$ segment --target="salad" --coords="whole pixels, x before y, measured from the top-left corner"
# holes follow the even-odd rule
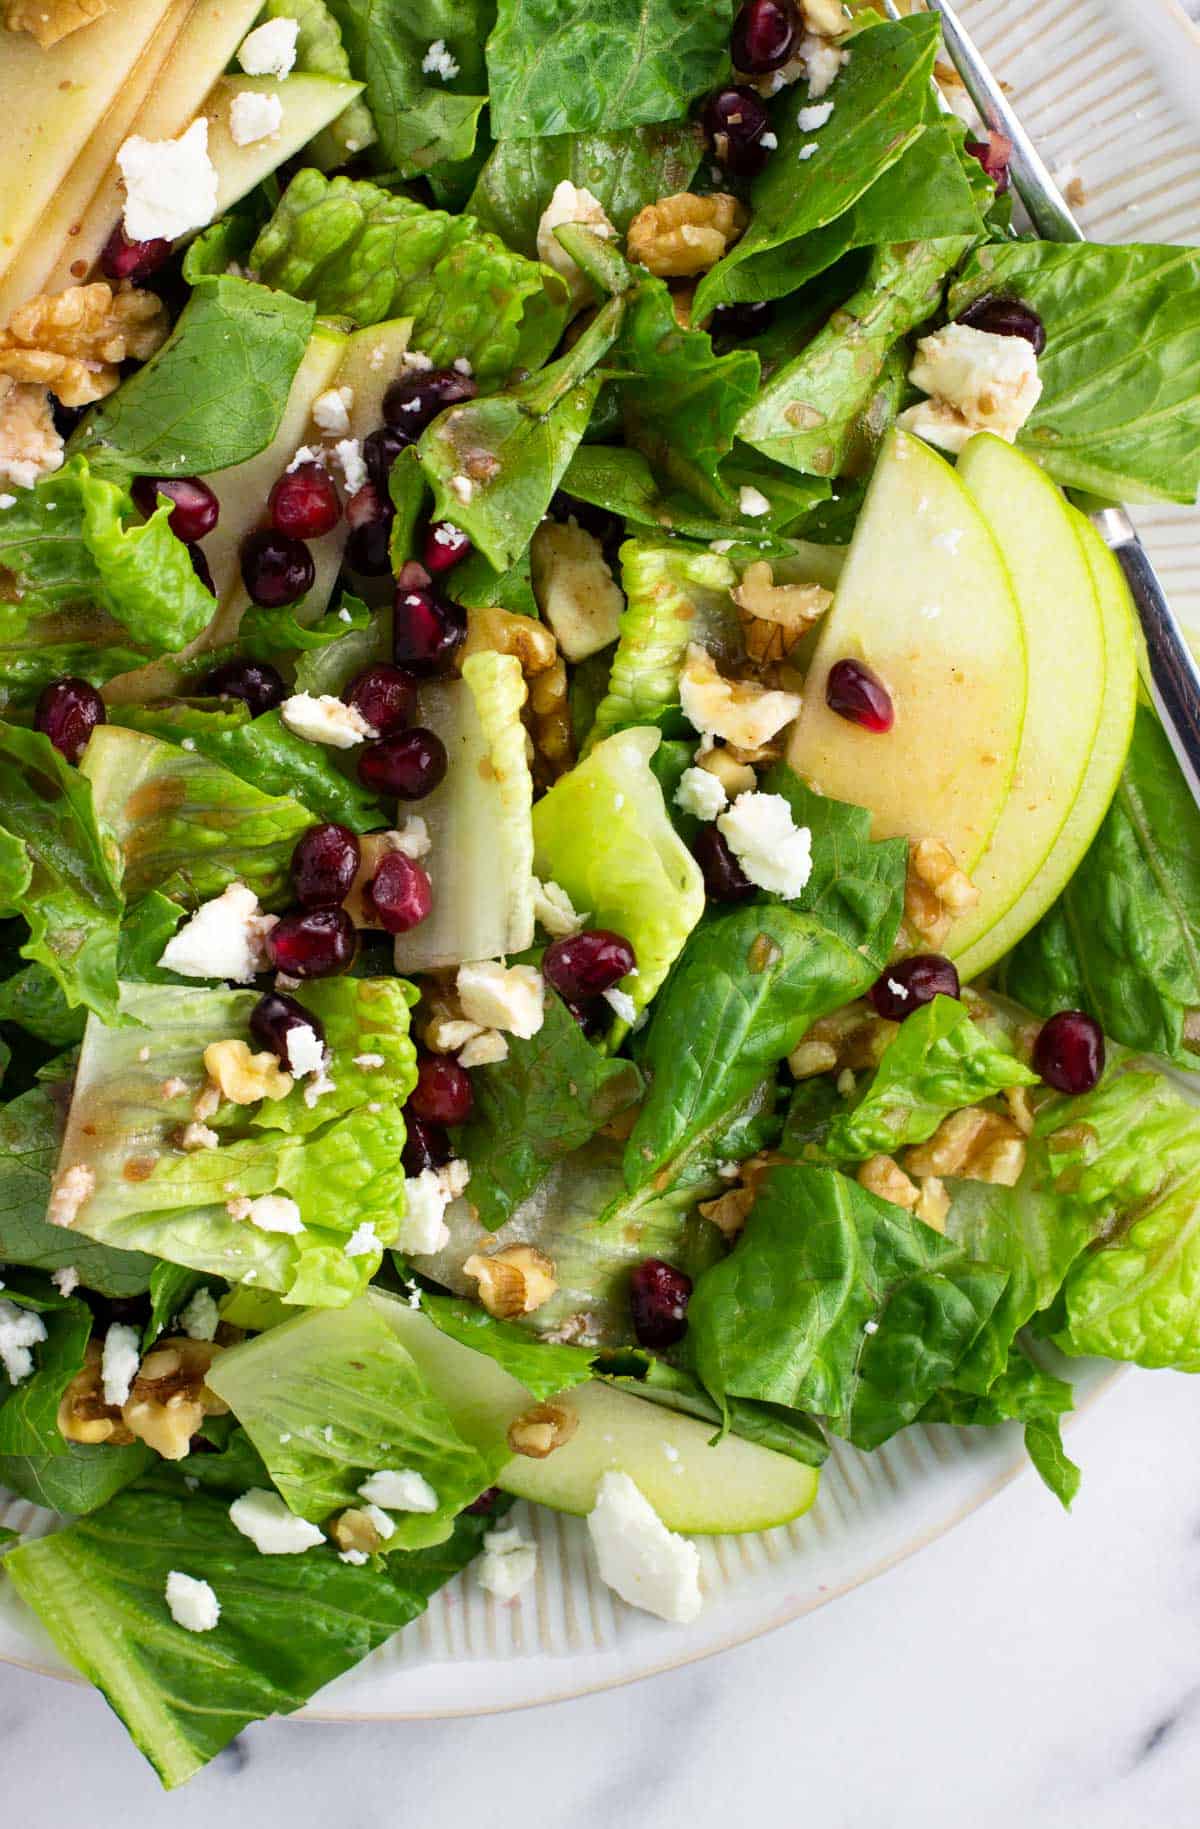
[[[758,1531],[811,1507],[831,1441],[870,1451],[916,1424],[1017,1425],[1048,1489],[1068,1505],[1080,1480],[1060,1437],[1078,1356],[1200,1371],[1200,1119],[1186,1077],[1200,1050],[1200,818],[1143,689],[1129,595],[1084,509],[1093,498],[1192,503],[1200,486],[1200,254],[1182,246],[1043,245],[1014,225],[1005,142],[962,119],[932,16],[819,0],[362,0],[7,1],[0,64],[10,175],[0,207],[0,1465],[0,1577],[107,1699],[167,1785],[185,1781],[251,1720],[293,1709],[404,1626],[461,1570],[504,1603],[537,1579],[537,1548],[507,1513],[516,1498],[583,1515],[600,1574],[628,1603],[684,1623],[704,1604],[693,1534]]]

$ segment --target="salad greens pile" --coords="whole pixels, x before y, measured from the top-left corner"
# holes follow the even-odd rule
[[[59,409],[56,451],[31,481],[0,455],[0,917],[0,1488],[56,1516],[16,1541],[0,1529],[0,1576],[107,1698],[168,1786],[185,1781],[250,1721],[294,1709],[400,1629],[481,1552],[480,1580],[511,1599],[518,1553],[496,1528],[513,1494],[588,1513],[602,1475],[627,1472],[665,1517],[749,1530],[799,1515],[834,1440],[874,1451],[911,1425],[1021,1426],[1032,1463],[1065,1505],[1080,1481],[1060,1438],[1079,1356],[1200,1372],[1200,1117],[1187,1076],[1200,1054],[1200,816],[1149,704],[1139,704],[1128,753],[1111,638],[1107,781],[1086,831],[1062,817],[1078,866],[1043,895],[1023,881],[1024,936],[973,986],[958,984],[950,899],[979,858],[921,876],[936,811],[915,804],[903,831],[819,785],[790,736],[808,715],[840,580],[864,576],[859,513],[872,476],[917,447],[896,422],[932,405],[985,432],[910,382],[916,341],[966,318],[998,362],[997,303],[1045,338],[1024,423],[1006,437],[1064,491],[1190,503],[1200,488],[1200,256],[1194,248],[1046,246],[1014,231],[1006,174],[935,96],[936,19],[796,0],[795,54],[756,77],[731,64],[732,0],[266,0],[259,23],[287,38],[298,74],[359,86],[283,171],[265,139],[238,150],[257,170],[202,232],[127,269],[167,301],[170,335],[82,415]],[[302,553],[297,588],[265,587],[252,562],[291,477],[335,504]],[[318,843],[351,858],[336,891],[308,892],[301,859]],[[193,538],[178,505],[196,482],[221,515]],[[1077,1027],[1055,1066],[1042,1024],[1066,1011]],[[1112,580],[1134,714],[1131,611]],[[737,82],[746,114],[718,128],[712,99]],[[405,707],[386,727],[371,718],[385,676]]]

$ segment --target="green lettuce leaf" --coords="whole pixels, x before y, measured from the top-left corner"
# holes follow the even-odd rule
[[[637,975],[626,978],[621,985],[640,1011],[651,1001],[704,909],[704,888],[699,868],[673,829],[649,762],[660,742],[659,732],[641,728],[621,731],[603,741],[568,774],[562,777],[534,808],[535,870],[540,878],[561,884],[577,909],[586,910],[592,924],[622,934],[635,950]]]
[[[686,0],[661,0],[651,9],[641,0],[583,0],[565,13],[555,0],[500,0],[497,23],[486,48],[493,127],[498,140],[523,139],[596,129],[608,133],[629,127],[675,120],[727,73],[732,0],[716,0],[700,9]]]
[[[633,1062],[603,1055],[587,1040],[559,997],[548,993],[542,1029],[531,1039],[510,1038],[508,1057],[503,1062],[476,1070],[472,1077],[474,1104],[470,1120],[456,1135],[456,1150],[471,1164],[470,1198],[483,1225],[494,1230],[533,1192],[551,1165],[588,1141],[594,1133],[637,1099],[643,1082]]]
[[[292,605],[271,609],[252,604],[244,612],[238,626],[238,646],[242,653],[254,659],[272,661],[321,650],[348,636],[363,636],[372,626],[372,613],[361,600],[347,593],[343,595],[337,609],[332,609],[315,621],[301,622],[297,612],[303,605]]]
[[[531,1339],[527,1331],[513,1323],[492,1318],[478,1304],[426,1291],[421,1296],[421,1309],[443,1333],[462,1345],[489,1356],[540,1401],[590,1379],[594,1357],[593,1349]]]
[[[1061,1417],[1073,1409],[1073,1390],[1068,1383],[1049,1374],[1018,1347],[1011,1353],[1007,1366],[983,1397],[950,1390],[940,1391],[922,1413],[921,1421],[950,1423],[956,1426],[996,1426],[1012,1420],[1023,1424],[1026,1452],[1046,1486],[1068,1510],[1080,1487],[1080,1470],[1065,1454],[1061,1433]]]
[[[679,706],[679,678],[690,643],[697,642],[717,653],[736,652],[741,643],[737,613],[730,594],[738,575],[727,557],[676,542],[652,542],[639,539],[626,542],[620,550],[621,581],[626,597],[607,692],[596,710],[592,731],[592,743],[627,726],[666,722],[673,709],[677,714],[677,730],[686,729]]]
[[[61,985],[47,968],[31,962],[0,983],[0,1022],[16,1023],[39,1040],[56,1049],[70,1048],[81,1039],[86,1020],[86,1010],[69,1006]]]
[[[115,477],[205,475],[243,462],[265,448],[274,437],[314,319],[313,307],[281,292],[226,274],[198,281],[166,344],[142,368],[88,415],[70,449],[87,457],[93,469]]]
[[[1037,311],[1046,326],[1047,345],[1038,365],[1045,392],[1018,440],[1058,482],[1112,499],[1193,503],[1200,485],[1200,251],[1189,247],[1142,245],[1117,247],[1022,241],[978,249],[951,293],[948,309],[956,316],[983,293],[1019,295]]]
[[[810,1466],[821,1466],[828,1457],[828,1444],[819,1426],[803,1413],[780,1405],[727,1397],[723,1411],[691,1373],[641,1349],[622,1349],[600,1355],[596,1368],[605,1381],[658,1405],[711,1422],[715,1430],[727,1430]]]
[[[254,1720],[295,1711],[331,1679],[350,1668],[420,1613],[433,1593],[474,1557],[492,1520],[468,1517],[457,1520],[451,1539],[437,1548],[389,1558],[386,1566],[347,1566],[330,1546],[288,1556],[264,1556],[229,1522],[227,1498],[139,1490],[121,1495],[96,1514],[51,1537],[24,1544],[5,1558],[5,1572],[70,1662],[102,1691],[168,1789],[186,1781]],[[210,1582],[222,1608],[217,1629],[199,1636],[174,1624],[165,1603],[165,1582],[172,1568]]]
[[[1054,907],[1019,945],[1001,969],[998,982],[1009,995],[1043,1016],[1067,1007],[1086,1010],[1118,1041],[1189,1067],[1198,1064],[1194,1030],[1200,1011],[1200,816],[1155,714],[1143,706],[1137,710],[1133,741],[1115,799],[1087,855]]]
[[[354,75],[337,19],[324,0],[266,0],[260,14],[261,19],[290,18],[298,23],[295,70],[347,80]],[[362,96],[357,98],[305,147],[305,156],[323,169],[341,165],[377,141],[377,134],[370,110]]]
[[[809,827],[812,843],[812,870],[800,900],[803,910],[861,954],[879,973],[890,959],[899,926],[907,864],[907,845],[903,839],[872,840],[869,811],[815,792],[785,763],[778,763],[763,781],[763,791],[779,794],[788,801],[795,824]]]
[[[483,46],[495,11],[490,0],[423,0],[417,9],[410,0],[329,0],[339,24],[354,74],[366,82],[366,96],[384,160],[404,177],[416,176],[443,162],[467,159],[474,148],[479,117],[487,101]],[[421,67],[432,43],[441,40],[458,65],[458,73],[448,81]]]
[[[347,316],[363,326],[406,315],[414,318],[412,345],[439,366],[467,358],[482,383],[499,383],[518,363],[534,369],[551,353],[566,320],[566,290],[559,277],[507,249],[497,237],[481,230],[469,216],[451,216],[372,185],[305,169],[297,174],[251,252],[252,266],[269,285],[313,302],[322,314]]]
[[[689,1306],[689,1354],[707,1389],[719,1400],[730,1394],[779,1403],[823,1416],[831,1430],[864,1448],[876,1447],[919,1416],[940,1389],[953,1385],[955,1370],[1004,1292],[1005,1272],[977,1262],[929,1228],[834,1171],[796,1165],[769,1173],[734,1251],[698,1281]]]
[[[704,542],[733,540],[737,548],[753,546],[748,558],[788,556],[792,543],[782,536],[796,523],[807,520],[814,506],[828,498],[831,486],[822,479],[804,478],[775,468],[769,485],[773,490],[770,513],[760,517],[743,517],[732,504],[723,507],[720,515],[681,490],[665,487],[641,451],[621,446],[584,444],[576,451],[562,479],[561,489],[568,495],[624,517],[636,538],[649,539],[666,533]],[[748,469],[726,459],[720,466],[721,484],[731,487],[751,479]]]

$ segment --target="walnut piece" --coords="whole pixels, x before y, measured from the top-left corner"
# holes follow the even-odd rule
[[[914,1210],[915,1216],[932,1229],[944,1233],[950,1206],[950,1196],[942,1181],[937,1176],[927,1176],[920,1182],[920,1196]]]
[[[920,1197],[920,1191],[916,1184],[890,1155],[880,1154],[871,1157],[859,1165],[856,1175],[857,1182],[870,1193],[909,1212],[915,1211]]]
[[[206,1070],[224,1098],[238,1105],[250,1105],[263,1099],[280,1100],[292,1090],[293,1077],[282,1070],[276,1056],[268,1051],[252,1054],[247,1043],[239,1038],[207,1044],[203,1057]]]
[[[841,0],[801,0],[801,8],[805,26],[810,32],[828,37],[838,37],[845,34],[851,24],[851,20]]]
[[[556,779],[572,766],[574,759],[574,745],[568,691],[568,679],[565,661],[560,656],[552,667],[532,680],[529,688],[528,717],[534,750],[535,772],[539,785]]]
[[[206,1416],[228,1414],[228,1406],[205,1385],[206,1374],[222,1349],[214,1342],[171,1337],[156,1344],[142,1361],[121,1414],[127,1429],[165,1459],[179,1460],[188,1454],[191,1439]]]
[[[108,0],[5,0],[4,23],[10,31],[23,31],[34,37],[41,48],[48,49],[59,41],[103,16],[108,10]]]
[[[119,383],[118,365],[131,356],[143,361],[157,351],[169,331],[165,307],[155,293],[130,287],[115,293],[105,281],[70,287],[59,293],[38,295],[17,309],[0,337],[0,373],[14,380],[49,387],[65,406],[85,406],[110,394]]]
[[[660,277],[689,277],[708,271],[742,235],[750,219],[746,207],[730,194],[715,193],[703,197],[684,191],[647,206],[632,221],[626,238],[629,258]]]
[[[771,565],[766,561],[755,561],[747,567],[738,586],[731,593],[738,606],[747,657],[758,666],[784,662],[804,636],[826,612],[833,600],[833,593],[816,583],[775,585]]]
[[[753,768],[743,762],[727,747],[715,747],[696,757],[697,765],[714,775],[722,784],[730,801],[736,799],[739,794],[754,790],[757,784]]]
[[[950,848],[938,839],[926,838],[910,846],[905,892],[904,927],[917,939],[935,948],[944,942],[955,917],[975,905],[979,898],[979,891],[958,865]]]
[[[494,652],[515,656],[520,663],[524,677],[529,680],[553,667],[558,657],[557,642],[551,629],[533,618],[496,606],[488,606],[469,611],[467,637],[459,651],[459,664],[477,652]]]
[[[331,1529],[332,1537],[341,1551],[355,1551],[361,1554],[374,1554],[382,1548],[384,1539],[368,1513],[360,1508],[350,1508],[343,1512],[333,1523]]]
[[[507,1433],[507,1442],[513,1453],[542,1460],[573,1437],[579,1425],[578,1412],[567,1403],[554,1401],[538,1403],[517,1417],[510,1423]]]
[[[469,611],[467,638],[459,653],[460,663],[476,652],[489,651],[516,656],[529,687],[524,717],[531,737],[534,759],[542,765],[537,771],[540,786],[564,773],[574,759],[566,667],[552,629],[530,617],[493,605]]]
[[[92,1445],[105,1443],[111,1446],[130,1446],[136,1438],[123,1421],[120,1406],[106,1404],[103,1393],[102,1366],[102,1347],[99,1340],[90,1340],[86,1348],[84,1364],[68,1385],[60,1401],[57,1414],[57,1424],[60,1434],[68,1441]]]
[[[728,1238],[733,1238],[742,1230],[757,1197],[762,1179],[770,1167],[785,1159],[773,1152],[763,1151],[737,1165],[738,1180],[719,1196],[699,1204],[698,1212],[713,1224]]]
[[[535,1311],[555,1293],[558,1287],[554,1263],[546,1256],[530,1245],[513,1245],[487,1255],[473,1254],[463,1265],[464,1272],[478,1281],[480,1303],[494,1317],[508,1319]]]
[[[58,470],[63,463],[64,442],[54,425],[47,389],[29,384],[7,384],[0,378],[0,482],[9,482],[28,489],[41,478]]]
[[[906,1151],[905,1167],[914,1176],[948,1176],[1011,1187],[1017,1184],[1025,1164],[1027,1142],[1012,1119],[974,1106],[947,1116],[929,1141]]]
[[[801,1079],[834,1070],[864,1071],[875,1068],[898,1031],[898,1025],[876,1015],[864,1001],[845,1006],[814,1024],[787,1058],[794,1078]]]

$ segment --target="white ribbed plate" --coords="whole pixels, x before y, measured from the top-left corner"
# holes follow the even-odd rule
[[[389,1718],[502,1710],[579,1694],[709,1655],[813,1609],[874,1575],[948,1529],[999,1489],[1022,1463],[1017,1431],[957,1431],[940,1427],[908,1432],[870,1457],[839,1448],[829,1462],[814,1511],[794,1525],[752,1537],[701,1540],[707,1603],[700,1620],[687,1629],[668,1627],[616,1601],[591,1570],[582,1523],[542,1510],[516,1513],[541,1547],[537,1580],[514,1604],[498,1606],[466,1575],[442,1591],[424,1618],[324,1692],[307,1713],[324,1718]],[[1098,240],[1200,241],[1200,39],[1172,0],[962,0],[961,10],[1051,161],[1083,179],[1087,198],[1079,212],[1089,235]],[[1158,507],[1138,515],[1169,595],[1195,638],[1200,635],[1200,515]],[[0,1580],[0,1659],[64,1675],[57,1653]],[[0,1521],[28,1531],[47,1521],[32,1507],[0,1498]],[[1107,1379],[1105,1368],[1085,1364],[1078,1369],[1078,1401],[1096,1397]]]

